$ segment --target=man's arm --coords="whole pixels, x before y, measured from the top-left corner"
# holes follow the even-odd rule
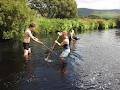
[[[29,34],[30,38],[31,38],[35,41],[41,44],[43,44],[39,39],[33,36],[31,32],[29,32]]]
[[[61,43],[60,43],[56,40],[55,39],[55,43],[59,45],[60,46],[62,46]]]
[[[56,43],[60,46],[63,46],[66,41],[65,39],[64,41],[60,43],[56,40],[55,43]]]

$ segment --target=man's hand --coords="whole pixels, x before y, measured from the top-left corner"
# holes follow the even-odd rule
[[[43,45],[44,45],[43,42],[42,42],[38,40],[38,43],[42,44]]]
[[[60,46],[62,45],[56,40],[55,39],[55,43],[59,45]]]
[[[58,32],[58,35],[61,36],[62,34],[62,32]]]
[[[55,39],[55,43],[58,43],[57,39],[56,41]]]
[[[35,37],[34,38],[35,41],[39,41],[39,39]]]

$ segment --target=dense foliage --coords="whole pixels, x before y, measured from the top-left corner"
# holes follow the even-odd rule
[[[66,30],[64,31],[68,31],[72,29],[79,31],[94,30],[103,29],[107,29],[116,27],[116,23],[115,20],[110,19],[112,20],[98,19],[90,19],[86,18],[82,19],[77,18],[73,19],[53,19],[41,18],[39,21],[39,26],[42,31],[43,32],[47,32],[47,33],[49,32],[62,31]]]
[[[29,3],[24,0],[0,0],[0,39],[18,39],[20,40],[22,38],[23,32],[25,29],[27,25],[29,25],[30,22],[38,20],[37,23],[37,24],[39,27],[38,31],[41,32],[46,32],[46,33],[58,31],[58,30],[61,31],[65,30],[68,31],[72,29],[79,31],[93,30],[104,29],[112,28],[116,27],[116,23],[119,28],[120,26],[120,17],[116,18],[116,20],[110,19],[103,19],[95,15],[90,16],[82,18],[72,18],[76,16],[76,4],[74,0],[29,0]],[[38,10],[40,14],[37,13],[37,12],[33,10],[36,9]],[[31,7],[35,9],[32,9],[28,6],[31,5]],[[44,17],[42,17],[39,15],[41,14],[42,16],[46,16]],[[56,18],[50,18],[52,17],[58,17]],[[37,17],[36,18],[36,13],[37,15]],[[48,3],[49,2],[51,3]],[[63,19],[60,19],[61,18]]]
[[[51,18],[71,18],[76,17],[77,13],[77,6],[75,0],[28,0],[31,8],[37,10],[41,16]]]
[[[25,0],[0,0],[0,38],[3,39],[8,39],[15,38],[13,39],[17,38],[15,39],[19,38],[19,40],[22,36],[22,32],[26,29],[25,28],[34,17],[34,13],[26,4]]]

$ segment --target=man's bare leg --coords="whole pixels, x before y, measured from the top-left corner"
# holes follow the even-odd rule
[[[60,57],[60,71],[62,74],[66,74],[66,65],[64,57]]]
[[[28,50],[24,49],[24,56],[25,60],[28,60]]]
[[[28,49],[28,54],[31,54],[31,48]]]
[[[28,58],[30,61],[31,57],[31,48],[29,48],[28,51]]]

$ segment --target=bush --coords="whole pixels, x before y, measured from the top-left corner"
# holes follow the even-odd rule
[[[63,31],[68,31],[72,29],[76,30],[82,32],[80,31],[93,30],[103,29],[114,28],[116,26],[115,21],[116,20],[112,20],[98,19],[90,19],[86,18],[82,19],[77,18],[73,19],[52,19],[42,18],[42,16],[39,20],[39,27],[41,31],[41,32],[50,33],[48,32]]]
[[[22,34],[26,27],[33,19],[35,15],[35,12],[30,9],[26,4],[25,0],[1,0],[0,3],[0,38],[3,39],[12,39],[12,38],[16,39],[20,39],[22,38]]]

